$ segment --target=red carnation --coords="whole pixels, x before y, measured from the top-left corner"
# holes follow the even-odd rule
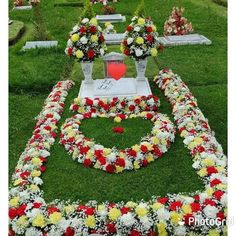
[[[89,49],[87,53],[88,57],[88,58],[93,59],[95,55],[95,53],[91,48],[90,51]]]
[[[219,190],[218,190],[214,192],[213,196],[219,201],[220,201],[224,193],[223,191]]]
[[[125,100],[124,100],[120,103],[123,108],[124,106],[125,108],[126,104]]]
[[[85,214],[88,215],[93,215],[95,211],[95,209],[90,207],[89,207],[85,210]]]
[[[192,203],[190,204],[192,211],[193,212],[197,212],[201,210],[201,207],[200,203]]]
[[[116,161],[116,165],[120,166],[121,167],[125,167],[125,160],[122,158],[118,158]]]
[[[151,43],[153,42],[153,36],[151,35],[147,35],[146,40]]]
[[[223,183],[222,182],[222,181],[216,178],[210,182],[210,186],[213,187],[216,185]]]
[[[130,24],[127,28],[127,32],[128,30],[129,32],[133,30],[133,28]]]
[[[64,235],[67,236],[74,236],[75,232],[75,230],[71,227],[67,227],[67,228]]]
[[[92,100],[88,98],[86,98],[86,102],[85,100],[86,105],[91,106],[93,105],[93,100]]]
[[[42,203],[34,202],[33,205],[34,208],[40,208],[42,205]]]
[[[148,119],[152,119],[153,117],[154,116],[150,113],[147,113],[146,118]]]
[[[139,231],[135,230],[132,230],[130,234],[130,236],[141,236],[141,232],[140,234]]]
[[[89,148],[90,147],[80,147],[80,154],[86,154],[88,152]]]
[[[47,208],[48,215],[49,215],[55,212],[59,212],[59,209],[55,207],[48,207],[48,210]]]
[[[10,218],[10,219],[14,219],[17,215],[17,209],[15,208],[9,208],[9,210],[8,214]]]
[[[70,57],[73,53],[73,48],[69,48],[68,47],[67,52],[69,55]]]
[[[223,221],[225,217],[224,213],[222,212],[218,212],[217,215],[218,220]]]
[[[171,203],[170,208],[169,206],[170,210],[175,211],[180,208],[182,207],[182,202],[178,201]]]
[[[150,32],[154,31],[153,30],[151,26],[147,26],[146,29],[146,31],[150,33]]]
[[[87,30],[85,26],[81,26],[80,31],[81,35],[82,34],[86,33]]]
[[[106,167],[106,171],[109,173],[114,173],[116,169],[114,165],[112,164],[108,164]]]
[[[213,166],[209,166],[208,168],[207,166],[207,171],[208,175],[210,175],[214,173],[218,173],[218,170]]]
[[[210,199],[206,199],[204,202],[205,205],[216,206],[217,205],[216,202]]]
[[[162,197],[164,198],[159,198],[157,201],[162,204],[164,204],[170,199],[166,197]]]
[[[143,160],[142,164],[145,168],[148,164],[148,161],[146,159],[144,160]]]
[[[148,148],[144,145],[140,145],[142,146],[140,148],[143,153],[144,153],[148,152]]]
[[[128,45],[127,40],[124,40],[123,43],[124,46],[127,46]]]
[[[123,121],[126,117],[125,114],[117,114],[117,116],[121,118]]]
[[[122,207],[121,210],[122,215],[127,214],[129,212],[130,212],[131,209],[128,207]]]
[[[135,99],[134,101],[136,105],[139,105],[141,102],[141,100],[139,99]]]
[[[97,158],[101,157],[103,154],[103,150],[95,150],[95,152],[94,153]]]
[[[136,151],[135,151],[131,149],[127,151],[128,155],[134,157],[136,157],[137,154]]]
[[[45,172],[46,170],[46,166],[40,166],[40,170],[41,172]]]
[[[103,156],[102,156],[98,158],[98,162],[99,161],[101,165],[105,165],[106,163],[106,158]]]
[[[93,162],[89,159],[85,159],[83,163],[85,167],[89,167],[92,163]]]
[[[114,223],[108,223],[106,226],[109,233],[110,234],[115,234],[116,232],[116,228]]]
[[[195,221],[195,219],[193,215],[191,214],[186,214],[184,217],[185,225],[190,225],[188,226],[194,225]]]
[[[28,178],[26,177],[30,176],[30,172],[26,171],[24,173],[23,171],[20,175],[21,178]]]
[[[96,33],[97,29],[96,26],[91,26],[89,29],[91,33]]]
[[[118,127],[114,127],[113,129],[113,132],[118,133],[123,133],[124,132],[124,128],[122,127],[116,126]]]
[[[134,105],[130,105],[129,108],[130,111],[134,111],[135,110],[135,106]]]
[[[125,49],[124,52],[125,55],[128,56],[130,55],[130,53],[129,49]]]
[[[74,111],[77,111],[79,107],[77,104],[74,104],[72,107],[73,112]]]
[[[17,210],[17,215],[20,216],[24,215],[25,213],[25,211],[27,207],[25,204],[21,205]]]
[[[100,35],[99,38],[99,39],[102,44],[105,40],[103,35]]]

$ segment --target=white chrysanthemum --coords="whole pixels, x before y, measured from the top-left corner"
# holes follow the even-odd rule
[[[139,57],[143,55],[143,50],[138,48],[139,49],[135,49],[135,54],[138,58]]]
[[[156,211],[158,219],[161,220],[165,220],[163,221],[169,220],[170,216],[170,215],[169,211],[164,208],[162,208]]]
[[[89,19],[88,18],[84,18],[81,22],[84,24],[88,23],[89,21]]]
[[[135,219],[131,213],[130,212],[126,214],[125,214],[120,217],[120,220],[121,224],[127,227],[131,227],[135,222]]]
[[[105,52],[103,48],[101,48],[100,51],[101,56],[103,56]]]
[[[219,211],[217,207],[209,205],[207,205],[203,210],[204,214],[209,218],[216,218],[216,216]]]
[[[139,32],[141,28],[139,26],[135,26],[137,27],[134,27],[134,31]]]
[[[182,236],[186,235],[186,230],[185,226],[177,226],[174,230],[174,235],[178,236]]]
[[[25,236],[42,236],[42,235],[41,231],[40,231],[33,227],[29,227],[31,228],[27,228],[25,234]]]
[[[88,40],[86,36],[82,36],[84,37],[81,37],[80,42],[83,44],[87,44]]]
[[[129,45],[133,43],[134,39],[130,37],[127,39],[127,44]]]
[[[74,33],[75,32],[79,30],[79,26],[77,25],[76,24],[73,28]]]

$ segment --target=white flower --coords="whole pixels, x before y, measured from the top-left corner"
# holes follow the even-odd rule
[[[169,211],[164,208],[162,208],[156,211],[158,219],[161,220],[165,220],[163,221],[169,220],[170,216],[170,215]]]
[[[85,24],[90,21],[89,20],[88,18],[84,18],[81,22],[84,24]]]
[[[77,25],[76,24],[73,28],[73,30],[74,32],[79,30],[79,26]]]
[[[100,51],[101,56],[103,56],[105,52],[103,48],[101,48]]]
[[[138,57],[142,56],[143,54],[143,50],[139,49],[136,49],[135,51],[135,55]]]
[[[84,37],[81,37],[80,42],[83,44],[87,44],[88,40],[86,36],[82,36]]]
[[[186,228],[183,226],[177,226],[174,231],[174,235],[178,236],[182,236],[186,235]]]
[[[218,212],[219,211],[217,207],[209,205],[207,205],[203,210],[204,214],[209,218],[216,218],[216,216]]]
[[[137,27],[134,27],[134,31],[139,32],[141,28],[139,26],[135,26]]]
[[[120,217],[120,220],[121,224],[122,224],[127,227],[131,227],[135,222],[135,219],[131,213],[130,212],[126,214],[125,214]]]
[[[127,43],[129,46],[132,42],[133,44],[134,39],[130,37],[127,39]]]
[[[41,232],[33,227],[29,227],[31,228],[27,228],[25,234],[25,236],[40,236],[43,234]]]

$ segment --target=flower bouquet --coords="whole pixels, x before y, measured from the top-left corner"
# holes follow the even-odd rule
[[[173,7],[171,15],[170,15],[168,20],[165,22],[164,27],[164,35],[168,36],[169,35],[185,35],[190,33],[193,32],[193,28],[191,22],[187,22],[189,21],[184,17],[183,16],[184,8]]]
[[[103,31],[104,34],[115,34],[116,32],[115,28],[114,30],[114,25],[109,22],[107,22],[103,25],[105,25],[105,27]]]

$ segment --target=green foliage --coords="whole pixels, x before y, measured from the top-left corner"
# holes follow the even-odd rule
[[[221,5],[225,7],[227,7],[227,0],[213,0],[213,2],[217,3],[215,4]]]
[[[90,0],[85,0],[84,7],[83,11],[81,15],[81,18],[88,18],[90,19],[94,17],[95,15],[94,10],[93,12],[92,2],[91,4]]]
[[[10,26],[9,24],[9,44],[11,45],[17,42],[20,37],[21,37],[24,32],[25,28],[24,23],[20,21],[16,21],[14,20]]]
[[[144,0],[140,0],[140,3],[138,5],[136,10],[134,14],[136,16],[142,17],[146,16],[146,13]]]

